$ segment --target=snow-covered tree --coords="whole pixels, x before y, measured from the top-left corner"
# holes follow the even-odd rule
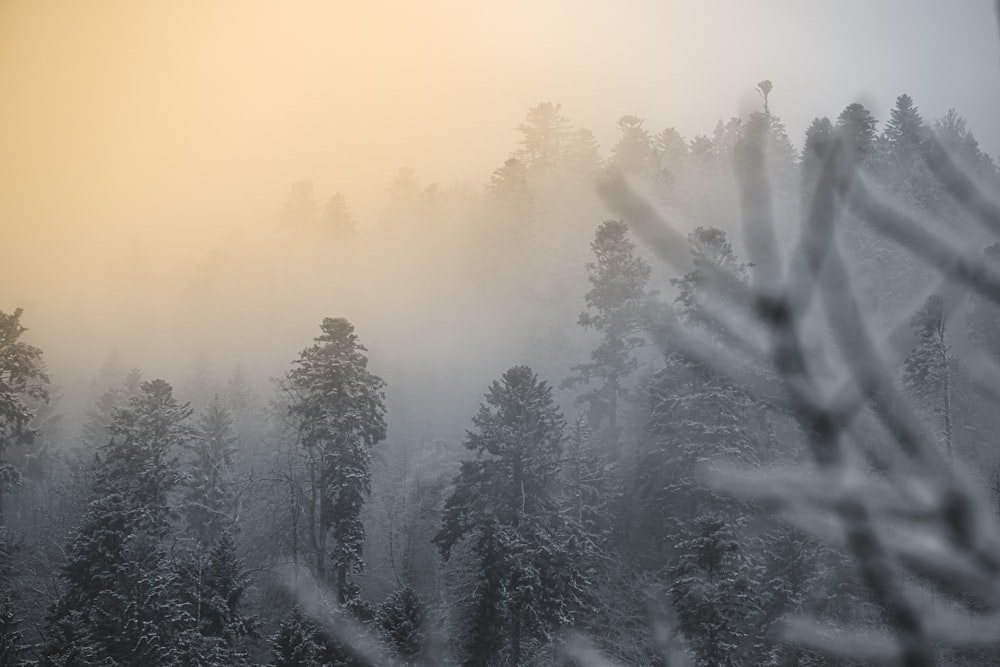
[[[629,237],[627,224],[619,220],[607,220],[599,226],[591,246],[596,261],[586,264],[591,288],[584,296],[589,309],[579,315],[579,324],[586,329],[593,329],[601,335],[601,340],[591,354],[591,361],[573,366],[573,374],[562,384],[569,387],[583,386],[587,389],[578,397],[578,401],[587,405],[591,425],[610,443],[617,444],[620,435],[618,420],[621,402],[628,390],[628,381],[639,365],[635,350],[644,343],[643,333],[655,293],[647,290],[651,270],[647,262],[636,254],[636,247]]]
[[[428,611],[426,606],[411,586],[405,586],[390,595],[375,611],[374,620],[389,648],[400,658],[407,661],[419,660],[424,650],[427,636]]]
[[[209,545],[236,521],[236,505],[230,479],[236,440],[231,415],[216,396],[198,422],[197,436],[192,441],[193,458],[185,484],[184,498],[181,504],[181,510],[187,521],[189,529],[202,545]]]
[[[6,461],[6,451],[13,446],[31,443],[37,434],[30,425],[33,415],[31,403],[48,399],[48,378],[43,367],[41,350],[22,341],[21,337],[27,329],[21,325],[22,308],[10,314],[0,311],[0,526],[4,525],[4,497],[7,487],[17,484],[21,474]]]
[[[360,343],[352,325],[344,318],[325,318],[321,325],[321,334],[313,345],[302,351],[287,375],[286,387],[290,393],[289,415],[295,420],[302,445],[309,453],[311,494],[308,510],[312,522],[310,537],[315,554],[317,575],[324,582],[327,578],[327,557],[331,556],[339,602],[347,600],[348,571],[363,567],[362,552],[366,533],[361,518],[361,510],[371,484],[371,447],[385,439],[386,431],[383,380],[367,370],[366,348]],[[328,553],[328,538],[335,542]]]
[[[521,659],[523,649],[532,641],[544,640],[551,631],[570,624],[583,601],[587,575],[580,566],[580,545],[559,511],[557,490],[564,423],[548,385],[525,366],[515,366],[492,383],[468,433],[465,445],[477,457],[463,462],[446,503],[442,527],[434,539],[446,560],[458,543],[468,540],[478,561],[470,620],[470,637],[466,650],[472,664],[479,664],[505,654],[516,665]]]
[[[940,423],[940,433],[946,454],[950,460],[953,455],[953,409],[952,405],[957,365],[957,360],[951,352],[948,340],[948,324],[943,299],[937,295],[931,295],[913,316],[910,323],[918,340],[903,362],[902,380],[907,389],[921,404],[923,408],[935,416],[931,421]]]
[[[106,664],[180,665],[211,649],[202,640],[189,609],[181,599],[181,579],[172,568],[172,561],[164,542],[170,531],[168,495],[180,479],[176,456],[192,435],[186,423],[191,409],[175,402],[170,385],[161,380],[142,383],[141,394],[115,413],[110,429],[111,440],[101,454],[93,492],[95,497],[68,547],[66,563],[61,573],[66,587],[49,614],[49,641],[44,651],[43,664],[60,665]]]

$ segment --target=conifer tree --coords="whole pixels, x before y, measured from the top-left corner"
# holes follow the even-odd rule
[[[67,561],[62,573],[67,587],[49,614],[49,640],[42,664],[65,665],[100,664],[144,665],[183,665],[194,654],[209,651],[198,633],[189,610],[180,598],[180,579],[173,569],[164,541],[170,530],[167,496],[180,480],[176,456],[192,435],[186,423],[191,408],[176,403],[170,385],[161,380],[142,383],[141,394],[130,401],[128,407],[116,411],[110,428],[111,440],[101,454],[94,487],[95,497],[69,546]]]
[[[245,614],[246,595],[251,583],[242,561],[237,557],[235,540],[229,530],[220,535],[210,550],[194,549],[178,557],[179,562],[175,567],[179,575],[181,601],[192,616],[196,628],[206,642],[213,644],[218,653],[225,656],[228,664],[246,663],[248,657],[241,643],[245,638],[255,637],[258,620],[255,615]]]
[[[321,325],[321,334],[312,346],[302,351],[287,376],[287,387],[290,393],[289,413],[297,423],[300,439],[310,456],[312,495],[309,511],[312,521],[311,539],[315,553],[317,574],[321,581],[327,580],[327,558],[331,556],[339,602],[347,601],[348,572],[363,567],[362,552],[366,533],[361,518],[361,510],[371,484],[371,447],[385,439],[386,431],[383,380],[367,370],[366,348],[360,343],[352,325],[344,318],[325,318]],[[328,537],[335,542],[328,552]]]
[[[636,254],[636,247],[628,236],[628,226],[621,220],[607,220],[599,226],[591,246],[596,261],[587,264],[591,288],[584,297],[589,310],[580,314],[578,323],[584,328],[596,330],[603,337],[591,354],[591,361],[573,366],[574,374],[562,383],[568,387],[584,386],[588,389],[577,400],[587,405],[590,423],[609,443],[617,444],[621,435],[618,421],[621,401],[628,391],[628,380],[639,366],[635,351],[645,342],[642,334],[655,293],[647,290],[651,270],[648,264]]]
[[[390,595],[375,611],[374,620],[387,644],[394,654],[406,661],[414,661],[420,658],[424,650],[427,632],[428,612],[426,606],[411,586],[405,586]]]
[[[951,353],[947,337],[948,328],[943,299],[937,295],[931,295],[913,316],[910,323],[917,336],[917,343],[904,360],[902,378],[905,386],[924,408],[940,418],[940,432],[946,454],[951,461],[953,454],[953,410],[952,406],[957,360]]]
[[[181,503],[181,510],[187,521],[189,529],[202,545],[209,545],[234,523],[236,511],[230,477],[236,438],[233,432],[232,418],[217,395],[199,420],[197,437],[193,439],[192,448],[194,456],[185,485],[184,499]]]
[[[811,195],[816,185],[816,181],[823,162],[829,149],[834,133],[833,125],[828,117],[814,118],[806,132],[804,146],[801,159],[803,183],[803,190],[806,195]]]
[[[467,664],[478,664],[505,655],[516,665],[530,641],[544,640],[552,630],[569,625],[583,602],[586,575],[579,563],[579,545],[559,513],[556,493],[564,422],[552,398],[550,387],[525,366],[515,366],[491,384],[464,444],[477,458],[464,461],[446,503],[442,526],[435,539],[446,561],[457,544],[468,539],[479,563],[472,605]]]
[[[37,433],[30,425],[33,415],[30,403],[48,399],[48,378],[43,367],[41,350],[20,340],[27,329],[20,324],[21,308],[10,314],[0,311],[0,527],[4,526],[4,498],[7,488],[20,482],[20,473],[6,459],[7,452],[12,446],[33,443]]]
[[[612,149],[610,163],[624,174],[639,176],[649,176],[654,173],[655,149],[649,133],[643,126],[645,120],[634,115],[628,115],[620,118],[618,124],[620,135],[618,142]]]
[[[532,174],[543,176],[562,166],[569,133],[569,122],[561,113],[561,105],[545,101],[529,109],[525,121],[516,127],[522,136],[519,142],[521,147],[516,156]]]
[[[875,146],[877,121],[871,114],[869,110],[859,103],[851,103],[838,116],[836,124],[836,132],[845,142],[849,150],[853,151],[855,159],[862,162],[866,160],[873,154]]]
[[[288,618],[282,621],[277,631],[271,638],[271,648],[273,656],[272,664],[276,667],[315,667],[319,664],[320,644],[316,638],[317,630],[314,624],[305,617],[299,609],[295,606]]]

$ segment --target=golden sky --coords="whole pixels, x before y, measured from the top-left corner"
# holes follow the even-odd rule
[[[799,0],[621,0],[503,0],[199,1],[155,2],[8,0],[0,6],[0,251],[0,310],[21,305],[46,311],[37,327],[66,328],[55,302],[73,302],[77,318],[112,266],[150,258],[182,264],[241,229],[273,223],[291,182],[310,177],[324,195],[341,190],[363,223],[376,217],[386,187],[399,167],[413,167],[423,182],[483,184],[516,146],[516,126],[529,107],[543,101],[559,102],[572,122],[594,130],[606,154],[614,140],[616,118],[629,113],[645,117],[651,132],[673,125],[687,137],[711,132],[717,119],[737,115],[758,104],[752,86],[765,77],[775,82],[770,108],[785,119],[796,144],[814,115],[832,115],[859,97],[883,120],[896,95],[909,91],[928,119],[956,106],[991,153],[999,150],[1000,55],[991,1],[888,0],[823,3]]]

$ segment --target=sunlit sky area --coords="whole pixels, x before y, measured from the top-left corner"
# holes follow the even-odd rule
[[[516,127],[529,107],[543,101],[558,102],[574,125],[593,129],[605,154],[616,139],[616,120],[627,113],[644,117],[652,132],[673,125],[687,138],[710,133],[717,121],[758,107],[754,83],[772,79],[771,110],[783,118],[797,146],[812,117],[835,114],[859,99],[883,122],[897,94],[909,92],[927,120],[957,108],[989,154],[1000,153],[1000,43],[993,3],[983,0],[842,0],[833,4],[795,0],[622,0],[504,0],[221,2],[38,2],[23,0],[0,5],[0,218],[3,226],[0,309],[42,307],[48,300],[84,294],[104,265],[130,253],[185,257],[192,247],[218,245],[245,227],[272,223],[292,182],[310,177],[323,192],[342,191],[363,226],[374,220],[396,169],[413,166],[422,182],[464,182],[479,188],[517,145]]]

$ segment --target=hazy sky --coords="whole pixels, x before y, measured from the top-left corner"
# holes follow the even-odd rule
[[[72,2],[9,0],[0,6],[0,225],[0,309],[40,305],[54,294],[83,294],[107,261],[140,252],[182,255],[193,247],[217,242],[223,231],[273,220],[292,181],[311,177],[323,197],[339,189],[362,219],[371,219],[398,167],[413,166],[423,181],[483,183],[516,145],[516,127],[529,107],[543,101],[559,102],[574,125],[592,128],[606,152],[615,138],[618,116],[641,115],[652,132],[673,125],[684,135],[710,134],[717,120],[757,107],[753,84],[766,77],[774,82],[770,108],[784,119],[795,144],[814,115],[836,115],[846,104],[860,99],[883,121],[896,95],[908,91],[928,120],[956,107],[991,154],[1000,152],[1000,51],[993,3],[983,0],[838,0],[688,0],[504,0],[500,3],[471,0]]]

